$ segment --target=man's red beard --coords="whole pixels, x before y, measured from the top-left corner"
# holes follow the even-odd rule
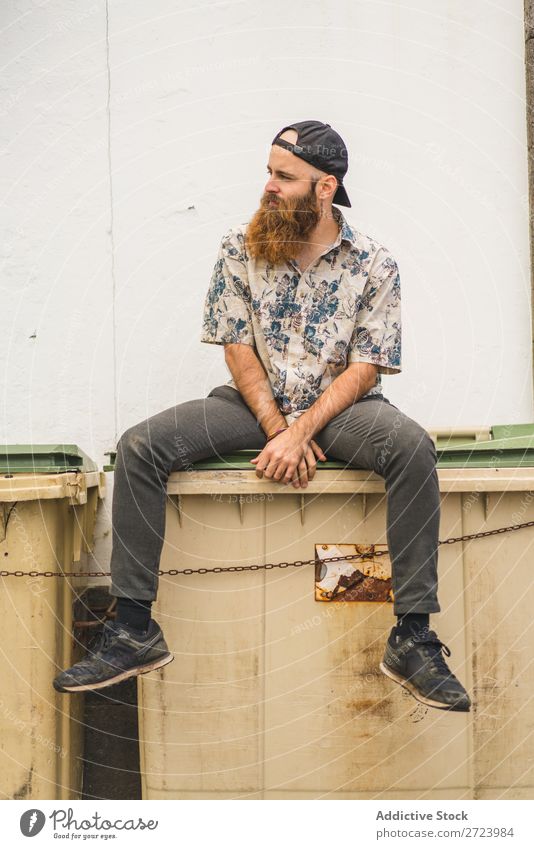
[[[272,264],[282,263],[295,258],[303,249],[310,234],[320,220],[319,206],[315,193],[315,180],[308,193],[284,202],[271,193],[263,195],[259,208],[247,226],[245,240],[247,252],[255,259],[263,259]],[[271,199],[275,199],[277,204],[270,204]]]

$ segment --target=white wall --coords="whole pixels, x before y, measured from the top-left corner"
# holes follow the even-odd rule
[[[343,135],[350,152],[346,184],[354,207],[344,212],[351,224],[390,247],[400,265],[403,299],[403,374],[383,377],[385,396],[426,427],[481,425],[532,420],[532,396],[523,17],[523,0],[452,0],[440,5],[431,0],[323,0],[317,3],[247,0],[208,2],[117,0],[4,0],[1,9],[2,52],[1,191],[4,200],[1,351],[3,368],[0,437],[7,442],[75,442],[101,464],[123,430],[146,416],[207,392],[229,378],[220,348],[199,343],[203,301],[221,236],[230,224],[246,221],[258,205],[272,136],[287,122],[312,118],[327,121]]]

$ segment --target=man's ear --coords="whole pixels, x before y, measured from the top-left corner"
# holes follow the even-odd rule
[[[329,175],[325,177],[320,181],[319,197],[326,200],[334,195],[337,190],[338,184],[336,177],[333,175]],[[322,191],[323,189],[328,189],[325,195]]]

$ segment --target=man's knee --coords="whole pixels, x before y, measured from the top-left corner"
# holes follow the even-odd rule
[[[437,454],[434,442],[426,430],[416,422],[406,417],[398,416],[398,426],[390,431],[379,450],[376,462],[377,471],[382,474],[393,460],[407,469],[412,470],[418,468],[427,470],[435,466],[437,461]]]
[[[144,455],[150,443],[148,429],[145,422],[140,422],[124,431],[119,440],[117,446],[117,452],[129,455],[133,454],[140,455]]]
[[[398,450],[402,460],[406,465],[411,464],[427,468],[435,465],[437,461],[437,454],[434,442],[426,430],[415,422],[411,421],[410,425],[400,437]]]

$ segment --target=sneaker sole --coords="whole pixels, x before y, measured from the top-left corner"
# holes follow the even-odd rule
[[[54,685],[54,688],[59,692],[77,692],[101,689],[110,686],[128,678],[144,674],[162,667],[166,665],[174,660],[174,656],[170,654],[148,664],[140,667],[135,667],[120,674],[104,681],[93,684],[89,684],[69,686],[58,688]]]
[[[450,710],[460,712],[469,712],[471,708],[454,705],[449,705],[442,702],[439,702],[424,696],[417,690],[415,686],[406,679],[394,672],[382,662],[378,665],[382,673],[407,690],[415,699],[424,704],[431,707],[443,710]]]

